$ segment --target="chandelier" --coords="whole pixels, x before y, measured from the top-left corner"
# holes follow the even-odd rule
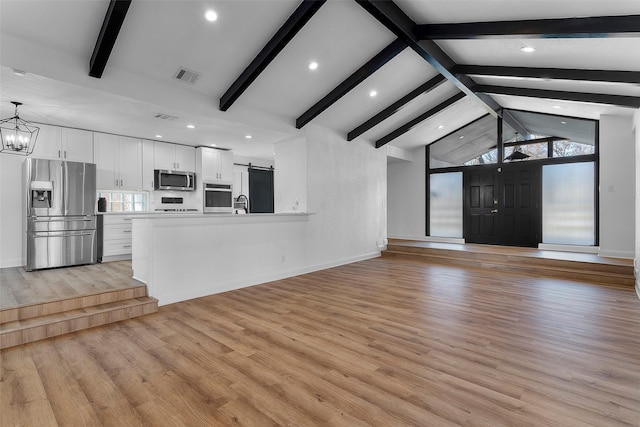
[[[2,141],[2,146],[1,153],[25,155],[26,156],[32,153],[34,148],[39,129],[38,127],[20,118],[18,114],[18,106],[23,104],[21,102],[11,101],[15,106],[15,115],[10,118],[0,120],[0,137]]]

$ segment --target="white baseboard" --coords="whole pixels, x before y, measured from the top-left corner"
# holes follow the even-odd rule
[[[0,268],[5,268],[20,267],[24,265],[21,258],[17,258],[19,259],[5,259],[0,262]]]
[[[635,255],[635,253],[630,251],[624,251],[606,250],[602,250],[597,254],[600,256],[604,257],[621,258],[630,259],[634,259]]]
[[[393,239],[408,240],[412,240],[430,242],[445,243],[464,244],[466,239],[462,238],[451,238],[443,237],[421,236],[407,236],[395,235],[391,235],[387,238]]]
[[[537,248],[541,250],[558,251],[567,252],[588,253],[599,254],[600,248],[596,246],[583,246],[575,245],[553,244],[548,244],[540,243]]]
[[[162,306],[175,303],[225,292],[275,281],[309,273],[378,257],[382,254],[378,251],[347,258],[336,260],[304,267],[274,272],[262,275],[231,280],[224,283],[216,283],[215,290],[208,286],[202,286],[186,291],[168,293],[159,295],[155,294],[149,295],[158,299],[158,305]]]

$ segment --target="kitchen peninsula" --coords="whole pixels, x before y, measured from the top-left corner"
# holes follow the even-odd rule
[[[137,215],[132,217],[133,252],[132,263],[134,278],[147,284],[149,295],[159,299],[159,305],[164,305],[280,279],[311,271],[306,265],[308,223],[312,214],[302,213],[277,213],[240,215],[230,214],[159,214]]]

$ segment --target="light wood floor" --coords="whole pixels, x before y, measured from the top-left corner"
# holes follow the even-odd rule
[[[132,279],[131,261],[119,261],[108,263],[49,269],[26,272],[23,267],[0,268],[0,309],[4,309],[62,300],[75,297],[89,296],[103,292],[125,289],[142,285],[141,283]]]
[[[5,350],[1,352],[0,426],[142,426],[286,425],[385,426],[640,426],[640,303],[633,289],[548,279],[521,278],[509,273],[422,264],[414,261],[379,258],[276,282],[162,307],[160,313]]]

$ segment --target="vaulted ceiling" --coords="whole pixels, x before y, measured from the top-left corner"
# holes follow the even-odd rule
[[[596,119],[603,114],[630,114],[640,106],[640,3],[636,0],[611,0],[607,1],[487,0],[306,1],[294,0],[217,1],[1,0],[0,5],[0,112],[3,118],[12,114],[11,99],[24,102],[20,115],[29,120],[136,136],[194,145],[216,145],[246,156],[270,158],[275,142],[300,134],[309,123],[330,127],[348,139],[362,138],[377,146],[391,145],[406,149],[428,144],[488,113],[499,116],[504,108]],[[175,78],[180,67],[199,75],[192,84]],[[206,10],[214,9],[219,17],[214,23],[203,19]],[[317,70],[307,68],[310,62],[318,62]],[[508,114],[504,120],[518,126]],[[521,51],[528,45],[534,52]],[[160,113],[170,119],[155,118]]]

